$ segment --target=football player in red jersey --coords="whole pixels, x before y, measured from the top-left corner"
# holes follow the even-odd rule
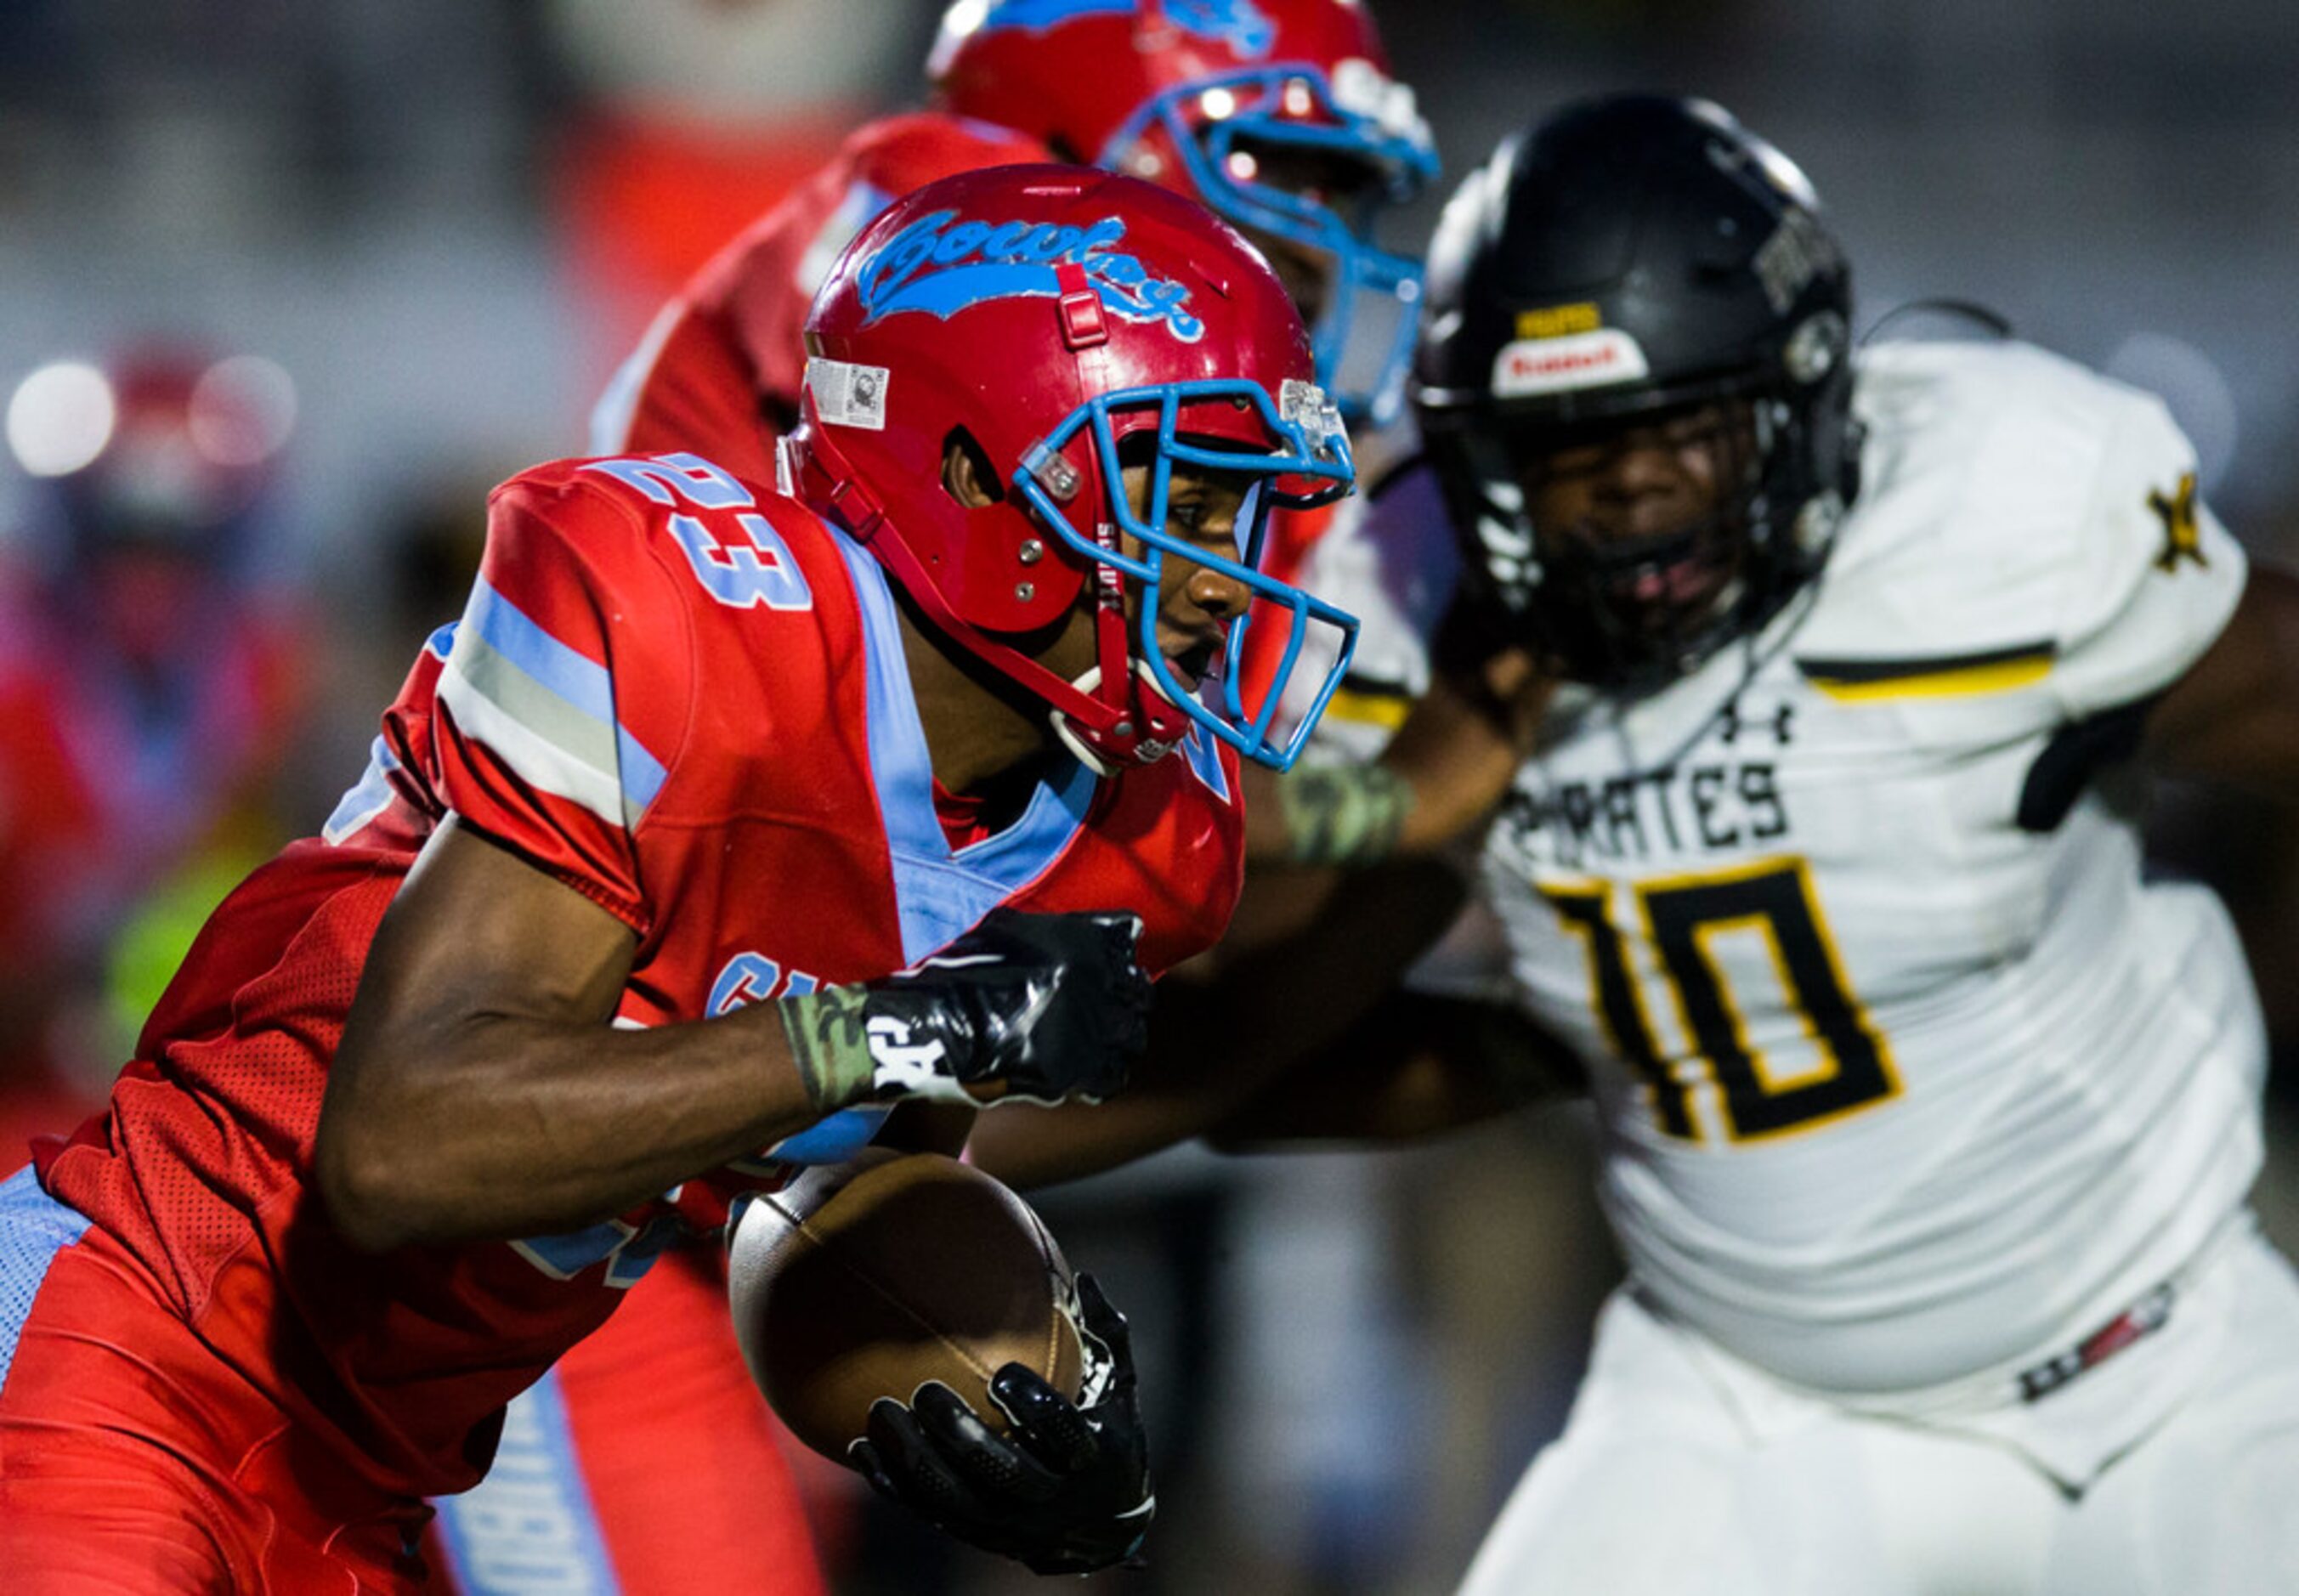
[[[1359,430],[1388,419],[1400,393],[1419,268],[1378,244],[1375,220],[1435,176],[1434,149],[1408,89],[1392,81],[1370,13],[1352,0],[1274,0],[1183,6],[1142,0],[964,0],[948,12],[928,63],[934,107],[860,128],[835,160],[727,245],[658,317],[596,409],[592,447],[602,453],[693,449],[745,476],[770,474],[775,444],[799,415],[808,301],[842,245],[896,196],[951,172],[1059,155],[1152,179],[1204,202],[1261,245],[1313,325],[1319,374]],[[781,1596],[810,1596],[821,1580],[787,1550],[806,1540],[767,1420],[719,1309],[723,1260],[698,1248],[665,1259],[603,1331],[577,1347],[516,1407],[498,1472],[474,1492],[437,1503],[443,1558],[472,1596],[496,1591],[481,1567],[519,1565],[538,1536],[563,1544],[568,1524],[595,1550],[590,1579],[630,1596],[688,1589],[720,1571],[775,1563]],[[1398,793],[1375,771],[1371,807],[1354,772],[1313,777],[1301,789],[1348,788],[1300,827],[1332,834],[1333,814],[1376,811],[1357,832],[1374,835],[1394,824]],[[1331,512],[1320,507],[1273,517],[1263,566],[1285,576]],[[1248,653],[1241,702],[1264,705],[1290,629],[1265,612]],[[662,1461],[698,1452],[742,1459],[743,1488],[700,1487]],[[1277,804],[1248,805],[1274,850],[1289,846]],[[654,1373],[647,1383],[627,1377],[639,1361]],[[1425,809],[1417,823],[1450,824]]]
[[[765,472],[774,441],[796,415],[806,303],[837,250],[892,198],[938,176],[996,164],[1051,158],[1090,162],[1176,188],[1234,224],[1270,259],[1313,328],[1319,378],[1352,428],[1363,477],[1370,486],[1414,448],[1398,418],[1422,283],[1418,262],[1380,244],[1379,220],[1437,176],[1435,148],[1410,87],[1394,80],[1370,11],[1356,0],[959,0],[948,8],[928,61],[932,109],[879,120],[855,132],[838,158],[735,239],[660,312],[594,409],[590,446],[599,453],[698,447],[740,474]],[[1460,831],[1515,764],[1510,738],[1491,733],[1496,707],[1477,661],[1427,694],[1415,735],[1378,762],[1316,770],[1285,786],[1249,770],[1250,840],[1257,852],[1359,864],[1389,852],[1427,852]],[[1276,516],[1265,569],[1289,580],[1328,525],[1331,511]],[[1273,625],[1249,648],[1243,696],[1257,704],[1274,701]],[[1321,889],[1270,910],[1272,920],[1297,922]]]
[[[813,356],[776,492],[686,453],[544,465],[498,490],[482,574],[464,618],[423,650],[360,782],[323,830],[255,873],[211,919],[99,1117],[0,1187],[0,1554],[13,1592],[418,1590],[421,1498],[464,1489],[486,1472],[510,1399],[602,1321],[665,1246],[724,1223],[737,1196],[871,1138],[951,1146],[976,1106],[1104,1096],[1120,1085],[1154,973],[1218,937],[1239,881],[1238,756],[1291,757],[1234,693],[1239,623],[1255,598],[1279,605],[1293,635],[1355,623],[1253,568],[1269,510],[1347,491],[1348,445],[1314,382],[1307,331],[1266,264],[1186,202],[1124,177],[1037,166],[936,183],[866,228],[819,294],[806,331]],[[929,1392],[912,1410],[884,1403],[859,1463],[952,1532],[1050,1571],[1087,1571],[1132,1553],[1151,1503],[1120,1319],[1088,1291],[1083,1328],[1112,1375],[1077,1409],[1015,1367],[998,1384],[1021,1424],[1003,1441]]]

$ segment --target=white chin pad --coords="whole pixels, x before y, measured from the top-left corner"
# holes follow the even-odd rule
[[[1087,768],[1101,777],[1115,775],[1119,768],[1112,764],[1108,756],[1092,748],[1079,734],[1068,715],[1058,708],[1050,710],[1050,722],[1058,738]],[[1150,765],[1171,752],[1177,744],[1158,744],[1144,737],[1140,746],[1144,756],[1137,762]],[[1071,686],[1090,696],[1101,683],[1101,669],[1096,665],[1072,680]],[[1135,675],[1148,688],[1150,694],[1161,700],[1165,699],[1146,663],[1137,659],[1133,661]]]

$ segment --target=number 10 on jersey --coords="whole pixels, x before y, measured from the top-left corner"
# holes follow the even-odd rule
[[[1670,1136],[1700,1141],[1693,1098],[1712,1084],[1725,1141],[1740,1143],[1818,1127],[1896,1096],[1900,1082],[1887,1043],[1850,994],[1803,859],[1769,860],[1722,872],[1621,885],[1544,886],[1541,891],[1589,956],[1594,1006],[1618,1054],[1644,1079],[1661,1129]],[[1818,1058],[1814,1067],[1789,1076],[1774,1068],[1750,1038],[1745,1010],[1717,960],[1714,940],[1737,932],[1762,938],[1785,1004],[1799,1021]],[[1631,913],[1692,1054],[1672,1060],[1662,1051],[1620,921],[1611,912],[1615,894],[1633,900]]]

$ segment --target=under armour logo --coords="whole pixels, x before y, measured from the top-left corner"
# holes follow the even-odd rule
[[[1719,718],[1719,740],[1728,745],[1735,744],[1743,730],[1757,732],[1769,730],[1776,745],[1786,746],[1791,743],[1795,705],[1784,702],[1778,705],[1770,716],[1752,719],[1743,716],[1739,701],[1735,699],[1726,703]]]

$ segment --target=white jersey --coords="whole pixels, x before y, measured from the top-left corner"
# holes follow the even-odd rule
[[[2192,452],[2156,401],[2022,345],[1884,345],[1862,357],[1855,403],[1869,430],[1862,490],[1825,574],[1763,633],[1631,707],[1582,693],[1562,697],[1487,841],[1482,872],[1526,1006],[1589,1061],[1605,1136],[1604,1199],[1637,1282],[1659,1309],[1780,1377],[1839,1392],[1896,1392],[2006,1368],[2079,1338],[2176,1272],[2243,1198],[2260,1162],[2257,1099],[2265,1051],[2256,1001],[2227,915],[2204,889],[2144,880],[2133,810],[2112,766],[2137,736],[2139,706],[2179,677],[2222,628],[2245,581],[2243,553],[2195,497]]]
[[[1302,587],[1360,619],[1357,645],[1348,671],[1312,734],[1305,756],[1312,763],[1361,763],[1376,756],[1429,685],[1429,643],[1451,601],[1460,575],[1458,555],[1430,471],[1413,461],[1419,438],[1408,423],[1382,429],[1357,445],[1358,480],[1372,486],[1336,504],[1331,525],[1310,550],[1295,578]],[[1315,628],[1291,676],[1282,714],[1290,727],[1307,711],[1339,645],[1331,628]]]

